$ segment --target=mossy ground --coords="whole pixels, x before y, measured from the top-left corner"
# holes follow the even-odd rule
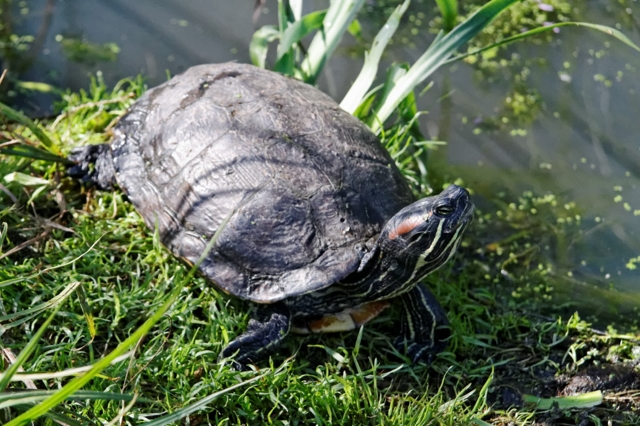
[[[130,404],[105,400],[65,402],[36,424],[54,424],[54,417],[64,416],[69,424],[140,424],[181,408],[216,392],[228,390],[181,422],[185,424],[475,424],[635,424],[640,423],[640,334],[633,320],[622,320],[606,331],[595,330],[573,313],[573,306],[556,294],[553,264],[545,263],[539,252],[557,240],[558,232],[571,233],[571,226],[551,229],[545,225],[549,216],[572,213],[555,209],[549,198],[528,195],[521,199],[494,200],[487,212],[479,212],[455,261],[428,277],[428,282],[449,314],[454,333],[447,350],[439,355],[432,365],[412,364],[390,344],[397,331],[398,309],[391,309],[358,332],[289,338],[276,355],[247,372],[236,372],[227,364],[217,364],[217,355],[227,342],[245,329],[251,305],[223,295],[200,276],[188,281],[175,305],[133,349],[132,356],[115,364],[93,379],[84,389],[137,395],[146,401]],[[1,368],[6,371],[9,354],[18,355],[48,315],[43,306],[71,284],[79,282],[83,291],[76,290],[63,304],[24,366],[26,372],[59,372],[93,363],[125,341],[161,304],[189,268],[164,249],[121,192],[98,192],[66,177],[62,166],[18,157],[0,156],[0,177],[19,172],[23,178],[0,182],[0,222],[7,224],[0,252],[0,336],[4,355]],[[66,94],[58,118],[45,124],[65,153],[73,146],[108,140],[109,127],[142,90],[141,80],[130,81],[109,92],[97,79],[88,93]],[[592,391],[603,390],[604,403],[592,408],[538,411],[523,402],[523,394],[547,397]],[[45,379],[13,381],[6,391],[61,389],[71,377],[49,377]],[[34,142],[30,132],[8,123],[4,127],[5,138]],[[31,406],[27,403],[0,410],[3,424]],[[534,203],[539,213],[533,217],[511,207],[512,203]],[[236,389],[229,387],[259,376],[263,377]],[[24,176],[37,177],[49,181],[24,181]]]

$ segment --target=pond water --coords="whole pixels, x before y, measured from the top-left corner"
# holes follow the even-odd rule
[[[590,305],[630,312],[640,305],[640,273],[629,260],[640,256],[640,75],[640,53],[604,34],[582,28],[563,28],[551,43],[520,43],[508,48],[519,65],[490,72],[463,62],[443,68],[433,77],[434,86],[419,99],[420,107],[429,112],[420,122],[427,137],[449,143],[430,155],[430,170],[462,177],[466,185],[488,200],[482,209],[490,210],[500,192],[509,203],[528,190],[539,196],[551,191],[561,203],[574,202],[579,213],[581,233],[552,256],[559,275],[566,278],[560,281],[576,299]],[[194,64],[229,61],[249,62],[248,47],[253,30],[254,0],[136,0],[30,0],[28,13],[18,23],[18,33],[45,34],[35,64],[20,78],[75,89],[89,86],[88,74],[100,70],[109,84],[142,71],[151,87]],[[574,12],[580,20],[618,27],[636,43],[640,45],[639,2],[599,1]],[[320,87],[339,101],[359,71],[361,60],[343,50],[332,59],[320,80]],[[412,40],[418,47],[396,44],[386,61],[415,61],[433,35],[418,35]],[[37,96],[23,102],[36,115],[47,115],[51,98]],[[268,1],[256,26],[275,22],[275,1]],[[428,17],[434,12],[431,3],[412,5],[412,11],[423,11]],[[522,93],[529,114],[512,114]],[[305,2],[306,10],[319,9],[325,2]],[[80,62],[68,60],[79,51],[85,53]],[[511,108],[505,108],[505,98],[511,96]],[[609,299],[609,304],[602,304],[602,296]]]

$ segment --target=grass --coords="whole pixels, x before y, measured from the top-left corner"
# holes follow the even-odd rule
[[[411,363],[391,345],[400,311],[394,308],[358,332],[289,338],[276,355],[247,372],[238,372],[215,360],[226,343],[245,329],[251,305],[223,295],[199,275],[185,281],[189,268],[172,256],[146,227],[121,192],[98,192],[67,179],[58,165],[29,158],[1,156],[0,177],[16,172],[39,178],[34,181],[1,181],[0,222],[7,224],[0,253],[0,338],[4,355],[1,369],[6,372],[10,355],[19,356],[49,316],[52,321],[35,344],[20,373],[0,396],[0,422],[7,423],[45,398],[32,390],[55,392],[72,381],[79,367],[98,363],[132,336],[166,301],[171,291],[179,291],[179,297],[147,334],[133,345],[131,355],[107,367],[82,387],[84,393],[46,411],[39,424],[143,424],[181,424],[167,412],[193,424],[423,424],[446,425],[475,424],[531,424],[534,420],[576,424],[583,419],[613,419],[619,424],[638,423],[640,336],[633,321],[621,322],[604,332],[590,328],[554,290],[553,266],[540,258],[538,248],[556,244],[559,235],[571,236],[573,227],[548,227],[549,218],[576,213],[555,207],[548,198],[529,196],[494,204],[489,213],[480,212],[455,261],[429,277],[429,284],[447,311],[455,333],[448,348],[431,366]],[[98,78],[87,93],[65,94],[58,119],[43,124],[64,153],[74,145],[106,140],[111,124],[142,90],[142,80],[128,80],[109,92]],[[425,182],[420,172],[419,154],[406,147],[411,123],[388,130],[385,136],[389,148],[417,191],[445,184],[454,177],[439,176],[439,181]],[[561,409],[526,404],[532,397],[551,398],[573,389],[580,393],[596,390],[573,383],[586,377],[604,392],[604,402],[596,407],[565,406]],[[5,136],[30,141],[30,130],[5,123]],[[510,201],[528,208],[535,203],[537,216],[521,215]],[[80,285],[63,302],[54,299],[73,285]]]

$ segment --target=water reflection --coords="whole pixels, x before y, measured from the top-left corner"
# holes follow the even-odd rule
[[[490,201],[503,191],[513,200],[526,189],[540,195],[551,192],[564,202],[573,201],[581,210],[578,236],[553,255],[559,273],[578,294],[597,284],[604,293],[609,285],[628,293],[640,294],[640,274],[631,260],[640,255],[638,224],[640,220],[640,144],[638,140],[640,110],[639,85],[640,54],[603,34],[578,28],[563,28],[551,44],[520,43],[511,47],[505,57],[519,65],[489,73],[462,62],[444,69],[434,76],[435,86],[420,99],[421,107],[430,112],[421,119],[430,138],[447,140],[449,145],[430,155],[430,170],[464,178],[466,184]],[[86,87],[89,73],[100,69],[109,83],[143,72],[152,86],[194,64],[235,60],[249,63],[248,46],[254,27],[251,19],[255,0],[230,1],[220,0],[137,0],[67,0],[56,2],[48,33],[35,64],[22,78],[74,89]],[[601,1],[575,11],[578,19],[617,27],[639,44],[640,34],[635,16],[640,15],[640,5]],[[83,40],[101,46],[115,42],[120,50],[115,61],[96,64],[68,61],[55,35]],[[346,54],[338,55],[329,64],[319,86],[339,100],[359,70],[361,60]],[[22,33],[36,33],[45,17],[46,0],[29,1],[30,12],[17,28]],[[425,47],[396,47],[386,62],[415,60]],[[509,116],[505,98],[524,103],[527,111],[536,113],[526,121]],[[275,22],[275,2],[268,2],[258,25]],[[46,114],[49,99],[31,98],[31,106]],[[433,13],[431,4],[417,2],[412,6],[428,17]],[[419,45],[433,38],[431,34],[419,32],[411,42]],[[304,2],[309,11],[324,2]],[[630,307],[636,304],[634,297],[622,295]],[[353,43],[347,40],[343,52],[352,51]]]

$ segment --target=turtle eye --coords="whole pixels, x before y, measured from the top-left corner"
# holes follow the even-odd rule
[[[447,216],[451,215],[454,211],[455,209],[450,205],[444,204],[446,205],[442,205],[435,208],[435,213],[440,216]]]

